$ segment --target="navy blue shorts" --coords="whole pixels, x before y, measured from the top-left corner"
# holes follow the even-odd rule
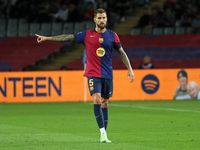
[[[113,79],[109,79],[94,77],[88,77],[88,84],[90,92],[91,95],[95,93],[101,93],[101,97],[108,98],[108,97],[112,97],[113,91]]]

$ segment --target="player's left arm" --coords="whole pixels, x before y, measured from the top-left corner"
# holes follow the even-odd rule
[[[127,79],[128,79],[130,75],[131,79],[131,83],[132,83],[135,77],[133,71],[128,57],[122,47],[120,48],[115,50],[120,54],[120,56],[123,62],[127,68],[128,70]]]

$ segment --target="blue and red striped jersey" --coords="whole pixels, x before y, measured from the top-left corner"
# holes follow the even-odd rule
[[[86,47],[87,59],[87,65],[86,70],[84,76],[89,77],[97,77],[102,78],[113,79],[113,71],[112,66],[111,55],[113,48],[117,49],[121,48],[121,44],[118,35],[114,32],[110,30],[106,29],[107,30],[103,33],[99,33],[94,30],[96,29],[91,29],[93,30],[89,30],[78,33],[74,35],[77,42],[80,43],[84,43],[85,47]]]

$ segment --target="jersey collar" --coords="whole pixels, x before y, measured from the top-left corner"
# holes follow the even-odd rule
[[[103,34],[107,31],[107,27],[104,33],[100,33],[95,30],[95,27],[94,30],[96,33]]]

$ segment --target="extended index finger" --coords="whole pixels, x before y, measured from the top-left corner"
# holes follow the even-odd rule
[[[39,36],[41,35],[35,34],[35,36]]]

